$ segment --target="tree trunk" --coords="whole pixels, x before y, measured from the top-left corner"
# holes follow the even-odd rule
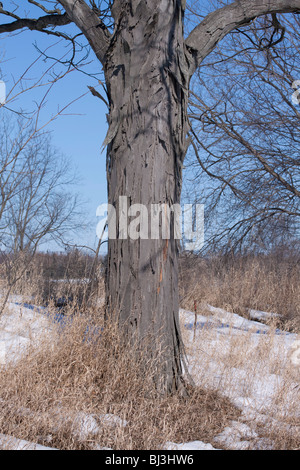
[[[179,325],[178,278],[178,241],[174,236],[174,221],[171,217],[170,238],[164,238],[163,233],[156,239],[151,239],[150,214],[154,204],[166,204],[169,208],[180,201],[183,162],[187,148],[187,98],[189,82],[188,63],[185,53],[183,34],[183,3],[176,0],[161,1],[156,8],[150,8],[151,1],[139,1],[136,11],[126,8],[114,13],[118,16],[117,32],[108,51],[105,72],[110,102],[109,129],[105,144],[108,144],[107,160],[108,202],[116,208],[117,228],[116,239],[109,239],[107,279],[107,316],[117,318],[122,329],[129,338],[137,338],[141,343],[147,342],[147,353],[157,362],[158,370],[156,385],[160,392],[169,392],[182,386],[182,344]],[[142,204],[148,209],[149,230],[136,240],[121,230],[119,215],[121,196],[130,208],[133,204]],[[128,225],[133,219],[128,216]]]
[[[101,14],[101,1],[97,9],[96,3],[83,0],[57,0],[66,12],[46,9],[35,2],[46,14],[38,18],[21,18],[11,12],[3,11],[14,20],[0,25],[0,34],[20,30],[24,28],[69,38],[69,33],[62,33],[52,29],[74,22],[84,35],[104,68],[110,104],[109,131],[104,145],[108,145],[107,167],[109,202],[119,209],[119,196],[128,198],[129,204],[143,204],[151,213],[151,204],[165,204],[170,207],[180,201],[182,164],[187,149],[186,134],[188,129],[187,114],[187,96],[190,77],[205,58],[226,35],[238,27],[244,26],[259,16],[271,13],[300,13],[300,0],[242,0],[234,1],[210,13],[197,25],[184,42],[183,37],[183,17],[186,0],[115,0],[106,3],[114,19],[114,31],[112,35],[106,24],[106,7]],[[179,331],[177,285],[177,246],[171,230],[171,239],[139,240],[124,239],[117,233],[118,240],[109,240],[109,251],[107,289],[108,316],[117,316],[127,335],[131,333],[141,340],[149,336],[155,338],[148,352],[155,358],[162,357],[157,386],[164,391],[178,388],[181,381],[181,361],[182,345]],[[272,26],[278,29],[277,19]],[[161,343],[157,338],[160,332]]]

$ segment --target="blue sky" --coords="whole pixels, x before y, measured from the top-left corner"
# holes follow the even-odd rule
[[[87,86],[98,86],[97,80],[80,72],[75,71],[56,83],[47,97],[47,102],[43,111],[42,121],[47,122],[47,116],[55,114],[59,106],[61,108],[81,96],[88,93],[66,109],[65,115],[59,117],[46,128],[52,131],[52,141],[54,146],[71,160],[72,165],[77,169],[81,182],[76,188],[86,202],[86,220],[90,220],[90,229],[74,239],[74,243],[92,246],[96,241],[96,228],[98,220],[96,216],[97,206],[107,201],[106,170],[106,158],[105,151],[101,154],[101,147],[104,140],[107,128],[106,119],[107,108],[101,100],[91,95]],[[56,42],[56,46],[47,51],[50,56],[61,57],[65,52],[67,43],[63,41],[57,44],[58,40],[40,33],[24,31],[12,37],[0,37],[0,65],[2,77],[6,84],[8,93],[14,83],[34,61],[40,55],[34,46],[35,42],[41,50],[45,49]],[[30,110],[44,93],[46,88],[24,93],[15,101],[8,106],[14,109],[22,109]],[[45,62],[41,59],[28,73],[29,78],[38,78],[43,70],[47,69],[52,62],[50,61]],[[100,63],[95,60],[92,51],[88,61],[93,61],[83,69],[87,72],[101,73]],[[63,66],[59,65],[56,70],[64,70]]]

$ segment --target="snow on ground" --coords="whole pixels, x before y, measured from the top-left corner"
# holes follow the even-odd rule
[[[276,318],[280,318],[281,316],[282,315],[272,312],[267,312],[251,309],[250,308],[249,313],[250,318],[254,320],[265,321]]]
[[[18,439],[11,436],[3,435],[5,434],[0,434],[0,449],[3,450],[22,450],[20,451],[29,450],[36,450],[34,451],[41,450],[58,450],[51,448],[47,447],[37,444],[29,442],[25,440]]]
[[[238,315],[206,304],[203,315],[198,315],[196,325],[194,312],[181,311],[181,318],[183,322],[184,339],[187,353],[189,372],[196,383],[209,389],[217,390],[224,396],[228,397],[241,411],[241,423],[233,422],[231,427],[225,429],[221,435],[217,436],[213,444],[222,444],[233,449],[272,447],[271,443],[262,441],[256,433],[255,429],[260,425],[271,425],[276,429],[286,427],[286,431],[292,433],[295,428],[291,425],[284,424],[290,416],[298,418],[298,432],[300,425],[300,388],[299,384],[300,372],[300,361],[295,360],[295,346],[300,347],[299,336],[273,328],[256,321],[246,319]]]
[[[48,331],[53,328],[52,320],[47,315],[41,314],[41,308],[35,308],[31,305],[21,303],[20,299],[16,297],[13,301],[9,302],[4,312],[0,317],[0,364],[4,364],[9,361],[16,360],[22,356],[26,348],[37,346],[39,340],[43,338]]]
[[[175,444],[176,443],[167,442],[164,447],[164,450],[177,451],[198,450],[202,450],[200,451],[207,450],[217,450],[210,444],[206,444],[201,441],[192,441],[194,442]]]
[[[276,329],[255,320],[253,318],[263,321],[278,315],[255,311],[249,311],[250,320],[238,315],[207,304],[195,321],[195,313],[183,310],[179,311],[188,362],[188,370],[196,384],[215,390],[227,397],[241,410],[241,420],[233,422],[209,444],[198,441],[186,443],[165,443],[163,448],[167,450],[214,450],[220,446],[232,449],[246,449],[250,448],[265,449],[272,448],[272,443],[263,439],[257,432],[257,425],[274,425],[274,429],[286,426],[288,432],[293,432],[293,426],[287,423],[287,417],[291,415],[300,418],[299,382],[300,362],[291,358],[299,357],[295,354],[300,348],[299,336]],[[22,304],[20,299],[13,299],[0,319],[0,366],[19,359],[26,348],[36,346],[45,333],[53,329],[54,325],[44,308],[35,308],[29,304]],[[81,435],[92,427],[95,433],[102,422],[125,426],[118,417],[111,415],[99,417],[79,413],[77,423],[77,432]],[[0,435],[0,448],[46,450],[47,448],[6,436]]]

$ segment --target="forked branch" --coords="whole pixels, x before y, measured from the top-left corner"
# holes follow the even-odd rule
[[[186,46],[192,52],[194,59],[194,63],[192,69],[193,72],[215,47],[219,41],[223,39],[228,33],[241,26],[248,24],[256,18],[263,15],[281,13],[295,13],[300,12],[300,0],[253,0],[250,2],[247,0],[238,0],[232,3],[214,11],[206,16],[206,17],[199,25],[195,27],[186,40]]]
[[[40,3],[34,0],[28,0],[28,2],[40,8],[47,14],[36,19],[18,16],[16,10],[12,12],[3,9],[0,1],[0,14],[13,19],[13,22],[0,24],[0,33],[11,33],[25,28],[62,37],[66,39],[70,39],[67,34],[53,29],[53,28],[64,26],[74,22],[88,40],[98,59],[103,64],[105,59],[106,53],[110,43],[110,34],[104,23],[99,16],[99,12],[94,11],[94,9],[90,8],[84,0],[58,0],[65,11],[63,14],[60,9],[50,10],[46,8]]]

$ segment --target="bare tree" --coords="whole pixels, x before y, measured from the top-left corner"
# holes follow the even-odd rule
[[[120,0],[108,1],[60,0],[56,2],[29,0],[35,12],[40,11],[41,17],[25,17],[21,8],[1,12],[12,20],[0,25],[0,33],[16,31],[25,28],[63,37],[68,40],[72,40],[62,27],[72,22],[87,40],[103,68],[109,105],[109,130],[104,144],[107,148],[107,171],[109,202],[119,210],[119,196],[127,196],[130,204],[144,204],[150,210],[150,205],[154,203],[172,205],[180,202],[183,160],[189,145],[187,137],[189,126],[187,111],[190,80],[201,63],[227,34],[248,24],[259,16],[269,14],[300,12],[300,0],[238,0],[211,12],[185,37],[184,28],[185,0]],[[153,339],[147,353],[158,360],[159,371],[156,387],[163,392],[182,388],[182,342],[179,329],[177,280],[178,276],[177,242],[173,237],[169,239],[143,239],[131,240],[118,237],[109,241],[108,252],[107,301],[107,314],[117,318],[127,337],[137,336],[141,342],[149,336]]]
[[[30,268],[36,252],[44,242],[54,241],[60,243],[70,237],[72,232],[82,230],[83,225],[81,205],[77,195],[72,187],[76,181],[71,169],[70,163],[51,145],[50,135],[45,132],[37,132],[30,127],[31,122],[21,117],[17,120],[3,120],[0,125],[0,154],[1,158],[0,183],[0,242],[3,255],[7,290],[0,310],[2,312],[11,291],[19,281]]]
[[[2,219],[1,241],[7,249],[14,252],[25,251],[32,252],[43,243],[51,240],[58,241],[72,230],[78,228],[79,222],[75,219],[79,216],[80,207],[77,195],[69,191],[76,181],[71,169],[70,163],[51,146],[50,136],[43,133],[34,136],[23,151],[19,154],[17,163],[13,171],[9,168],[2,172],[5,181],[1,188],[6,187],[7,202]],[[9,172],[9,176],[5,174]]]
[[[48,95],[55,83],[72,70],[59,74],[53,73],[53,64],[44,71],[40,64],[42,53],[13,83],[6,87],[6,97],[2,101],[0,107],[0,246],[2,252],[2,267],[7,285],[6,292],[1,300],[1,314],[12,290],[30,268],[37,250],[46,241],[52,240],[61,243],[66,243],[74,231],[82,230],[85,221],[83,216],[82,205],[74,189],[78,176],[72,170],[69,160],[53,147],[50,134],[45,128],[66,110],[69,104],[61,107],[51,116],[44,119],[42,115]],[[33,91],[41,90],[39,101],[33,103],[32,109],[24,111],[18,107],[18,98]],[[41,74],[37,77],[31,73],[35,65]]]
[[[0,105],[0,216],[0,242],[13,251],[34,251],[45,237],[57,238],[68,231],[75,220],[77,196],[67,193],[70,188],[78,182],[78,178],[72,170],[70,162],[51,144],[51,135],[47,128],[55,120],[73,103],[62,105],[50,116],[44,112],[49,94],[56,83],[74,69],[57,73],[56,66],[60,59],[52,61],[50,66],[43,67],[41,63],[45,54],[51,49],[50,45],[44,52],[39,53],[37,57],[16,80],[15,77],[6,88],[6,98]],[[33,91],[39,96],[32,103],[31,109],[24,110],[19,107],[18,99],[24,95],[28,96]],[[39,73],[36,78],[37,69]],[[81,96],[74,100],[79,100]]]
[[[190,155],[187,173],[194,185],[198,187],[198,196],[206,206],[207,217],[211,220],[211,233],[207,247],[214,243],[219,249],[223,246],[228,249],[246,247],[253,243],[263,250],[288,236],[297,238],[300,213],[300,182],[299,129],[300,107],[293,87],[300,75],[299,44],[299,30],[300,24],[298,15],[275,17],[269,16],[257,20],[248,27],[229,35],[201,67],[196,76],[190,98],[190,115],[192,126],[194,158]]]

